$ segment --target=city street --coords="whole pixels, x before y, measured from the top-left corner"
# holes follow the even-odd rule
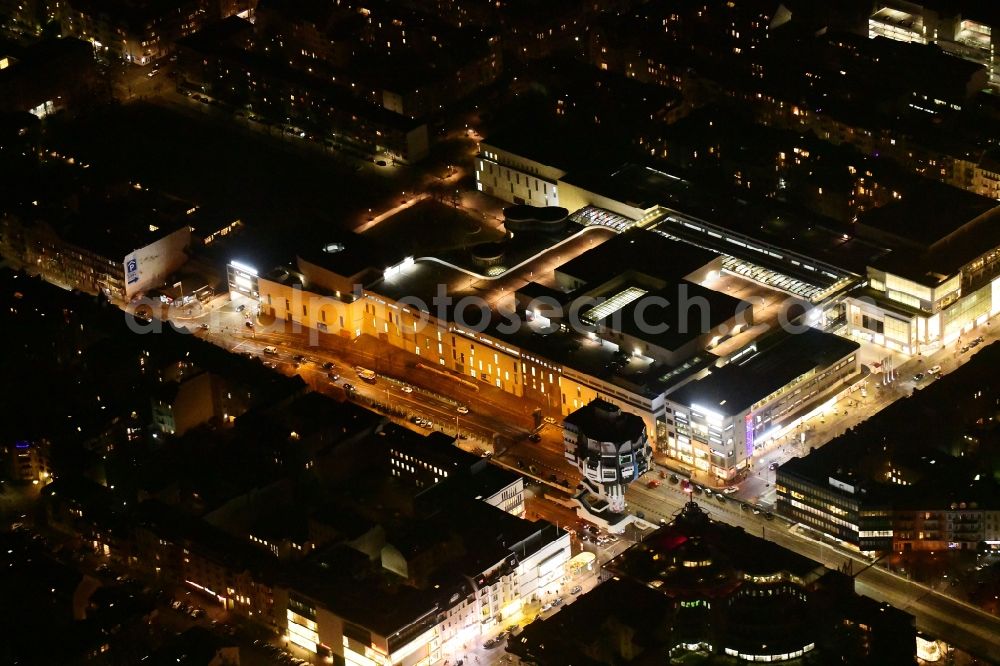
[[[792,431],[776,439],[773,444],[755,454],[753,471],[739,486],[738,498],[772,508],[775,501],[774,480],[776,472],[769,469],[772,463],[780,464],[793,457],[807,455],[811,447],[819,448],[858,424],[876,414],[890,404],[933,382],[935,378],[948,374],[970,360],[975,354],[978,347],[962,353],[963,339],[967,341],[981,335],[985,339],[980,348],[1000,338],[1000,333],[988,323],[964,335],[958,342],[929,354],[906,357],[900,354],[893,354],[894,379],[886,385],[881,384],[887,376],[874,367],[862,390],[855,391],[828,408],[797,425]],[[890,354],[886,349],[863,342],[859,361],[870,366]],[[926,371],[936,365],[942,367],[938,375],[930,375]],[[914,379],[917,373],[925,374],[921,380]]]
[[[665,484],[653,490],[641,484],[633,484],[625,495],[631,510],[643,510],[649,520],[671,519],[690,497],[706,510],[712,518],[741,528],[836,570],[848,566],[855,575],[857,591],[878,601],[885,601],[916,616],[918,630],[942,639],[960,648],[994,660],[1000,660],[1000,619],[877,566],[868,567],[870,561],[858,553],[842,547],[816,540],[778,516],[769,521],[764,514],[741,509],[742,503],[728,499],[722,504],[715,498],[685,493],[677,485]]]
[[[344,397],[343,382],[349,381],[365,399],[390,405],[431,420],[437,430],[466,433],[468,438],[458,442],[470,451],[489,451],[493,432],[498,435],[497,461],[540,483],[554,493],[563,478],[574,488],[580,477],[563,459],[561,427],[547,423],[539,430],[542,440],[534,444],[525,437],[535,425],[528,406],[519,399],[484,385],[477,391],[441,375],[422,371],[405,352],[365,339],[350,342],[336,336],[322,336],[322,346],[309,346],[307,333],[252,333],[245,325],[245,317],[230,304],[189,321],[212,320],[209,330],[198,334],[236,352],[249,352],[275,364],[282,372],[299,374],[311,385],[338,398]],[[756,474],[744,482],[736,497],[767,506],[772,506],[774,473],[767,466],[805,452],[804,446],[818,446],[914,389],[913,374],[928,365],[940,364],[946,373],[966,361],[976,350],[961,355],[949,348],[926,358],[916,357],[897,367],[897,379],[887,388],[866,389],[868,398],[857,398],[857,408],[820,414],[802,424],[801,431],[807,433],[806,443],[777,442],[759,458]],[[874,566],[858,578],[874,598],[907,603],[906,608],[919,616],[922,629],[973,651],[1000,649],[988,633],[962,629],[967,634],[953,634],[947,624],[948,618],[971,614],[1000,631],[1000,620]],[[837,568],[850,559],[855,567],[868,564],[859,554],[830,547],[788,531],[783,519],[768,521],[761,515],[741,511],[735,497],[721,504],[715,499],[696,496],[696,501],[711,509],[713,516],[751,530],[775,542]],[[642,511],[649,521],[670,520],[684,499],[676,486],[666,483],[654,490],[641,483],[631,485],[626,498],[632,511]],[[570,516],[569,510],[537,497],[528,503],[529,516]],[[374,385],[357,379],[355,364],[373,368],[380,376]],[[278,355],[268,359],[262,350],[268,344],[278,347]],[[471,413],[462,416],[456,412],[456,404],[467,404]],[[342,378],[332,383],[326,375],[332,370]],[[292,359],[298,353],[309,359],[299,364]],[[426,431],[404,418],[399,420],[419,431]],[[335,367],[328,372],[320,366],[329,360]],[[414,388],[412,393],[400,390],[404,383]],[[882,376],[877,374],[869,378],[869,387]]]

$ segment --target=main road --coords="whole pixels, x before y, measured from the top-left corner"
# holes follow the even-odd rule
[[[363,397],[430,419],[437,430],[465,433],[471,438],[460,442],[467,448],[491,448],[494,433],[501,435],[497,461],[519,467],[525,475],[550,485],[554,477],[575,486],[579,477],[562,459],[560,427],[546,424],[539,431],[541,442],[531,443],[525,436],[535,429],[530,406],[507,395],[499,395],[490,387],[471,387],[460,381],[425,370],[404,359],[400,350],[377,349],[330,336],[330,347],[311,345],[304,334],[280,333],[253,334],[245,325],[243,315],[230,309],[224,316],[214,312],[210,329],[200,334],[233,351],[269,358],[261,352],[266,345],[278,347],[278,353],[269,359],[279,370],[299,375],[320,391],[344,394],[343,382],[346,378]],[[1000,662],[1000,619],[896,574],[874,566],[860,554],[810,537],[805,531],[778,518],[772,520],[740,507],[749,506],[732,498],[723,502],[703,496],[693,496],[718,520],[732,524],[837,570],[849,566],[856,574],[856,589],[861,593],[914,614],[920,630],[982,657]],[[669,519],[682,507],[688,496],[666,482],[657,489],[635,482],[625,495],[632,511],[642,510],[648,520]],[[360,363],[372,366],[381,374],[376,384],[367,384],[357,379],[352,365]],[[469,414],[459,414],[458,405],[468,405]],[[340,374],[342,378],[331,383],[329,373]],[[967,360],[954,358],[944,361],[950,365]],[[888,394],[878,402],[890,403]],[[198,320],[186,322],[197,328]],[[322,367],[332,362],[332,370]],[[300,354],[304,360],[293,361]]]

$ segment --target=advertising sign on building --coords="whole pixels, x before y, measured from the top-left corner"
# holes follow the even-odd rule
[[[132,255],[126,259],[126,284],[129,285],[139,282],[140,276],[138,265],[138,260],[136,256]]]

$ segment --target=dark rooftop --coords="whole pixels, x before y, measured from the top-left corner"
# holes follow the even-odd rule
[[[722,332],[720,327],[741,312],[753,312],[751,303],[688,281],[682,281],[676,285],[671,285],[646,294],[604,319],[601,324],[612,330],[620,331],[662,349],[674,351],[701,336],[713,331]],[[653,330],[664,326],[666,330]]]
[[[780,332],[757,342],[757,352],[719,368],[706,377],[683,386],[669,396],[670,400],[687,405],[698,405],[722,414],[736,415],[801,375],[815,368],[822,368],[859,349],[859,343],[811,328],[797,334]]]
[[[906,246],[928,249],[947,238],[984,214],[997,208],[998,204],[995,200],[928,179],[921,188],[913,188],[903,196],[882,206],[865,212],[859,216],[859,233],[863,233],[864,227],[869,227],[893,238]]]
[[[371,270],[373,276],[380,278],[384,269],[396,263],[402,259],[393,248],[387,248],[367,237],[360,234],[342,234],[332,237],[320,247],[298,253],[299,259],[329,271],[337,275],[350,278],[363,276],[365,272]]]
[[[601,399],[596,399],[563,418],[564,422],[573,426],[589,439],[611,442],[635,441],[641,438],[645,433],[645,425],[643,419],[637,415],[623,411],[615,405]]]
[[[684,243],[669,239],[660,234],[640,229],[634,229],[618,235],[591,249],[558,267],[557,272],[570,276],[593,287],[625,271],[647,275],[666,284],[675,283],[717,258],[718,254]]]

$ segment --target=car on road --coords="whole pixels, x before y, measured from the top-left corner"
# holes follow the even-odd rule
[[[696,484],[691,484],[691,489],[693,493],[698,494],[702,494],[704,489],[700,486]]]
[[[762,512],[760,508],[756,506],[752,506],[751,508],[752,512],[754,515],[758,515]]]
[[[645,519],[645,515],[644,512],[640,511],[636,511],[635,514],[636,517],[643,520]]]
[[[154,77],[159,73],[159,69],[154,69],[147,73],[147,77],[149,78],[153,78]]]
[[[533,433],[528,434],[528,440],[534,443],[540,442],[542,438],[541,437],[538,433]]]
[[[582,587],[580,585],[576,585],[578,586],[574,586],[570,591],[570,594],[578,594],[582,591]]]
[[[387,166],[387,162],[384,160],[376,160],[375,163],[377,166],[381,166],[383,167]]]
[[[771,521],[774,519],[774,514],[769,511],[764,513],[764,516],[766,520]]]
[[[722,492],[728,495],[736,493],[739,489],[735,486],[729,486],[725,488],[724,488]]]
[[[264,361],[263,364],[264,366],[269,368],[274,369],[277,367],[276,363],[275,363],[271,361]]]
[[[919,382],[923,380],[925,376],[923,373],[916,373],[913,377],[913,381],[915,382]]]
[[[329,381],[334,382],[338,381],[340,379],[340,375],[334,372],[330,372],[329,374],[328,372],[328,377]]]
[[[661,483],[658,479],[654,479],[649,481],[646,484],[648,488],[653,489],[658,488],[661,484]]]
[[[343,388],[346,392],[350,393],[356,391],[355,387],[351,384],[346,382],[343,384]]]
[[[322,364],[322,368],[326,370],[332,370],[335,366],[335,365],[332,361],[328,361]]]
[[[297,354],[293,356],[293,361],[296,363],[302,363],[306,360],[304,356],[300,354]]]
[[[264,354],[271,355],[277,355],[277,349],[273,346],[267,346],[262,349]]]
[[[400,387],[400,391],[404,393],[409,394],[413,392],[413,388],[411,386],[407,385],[403,385]]]
[[[456,411],[460,414],[467,414],[469,413],[469,409],[467,406],[463,405],[459,405],[456,409]]]
[[[483,643],[483,648],[488,650],[493,649],[497,647],[501,644],[501,639],[498,638],[490,639]]]
[[[554,599],[552,602],[553,607],[557,607],[561,605],[563,603],[563,599],[561,597]]]
[[[960,353],[962,353],[963,354],[968,352],[970,348],[967,344],[966,346],[964,346],[960,349]]]
[[[942,369],[940,365],[935,365],[933,366],[927,370],[927,373],[931,375],[936,375],[940,373]]]
[[[678,484],[679,482],[679,478],[676,474],[671,474],[669,478],[669,482],[672,484]]]
[[[245,304],[241,304],[236,307],[236,311],[238,312],[242,312],[246,309],[246,305]]]
[[[721,503],[725,503],[726,501],[725,495],[717,492],[715,495],[716,500]]]
[[[779,466],[779,462],[771,462],[768,466],[768,470],[773,471],[777,470]]]
[[[688,479],[683,479],[680,483],[681,489],[686,492],[690,492],[694,490],[691,483]]]
[[[550,416],[547,416],[542,420],[546,423],[551,425],[556,423],[556,419]]]
[[[541,608],[539,612],[544,613],[552,609],[554,604],[550,603],[545,603]]]

